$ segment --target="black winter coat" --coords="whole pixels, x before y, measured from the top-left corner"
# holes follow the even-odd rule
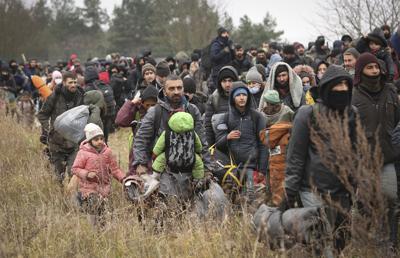
[[[399,160],[400,152],[395,150],[392,144],[392,133],[394,129],[399,122],[400,118],[400,104],[396,90],[392,84],[385,84],[382,91],[374,98],[369,95],[360,85],[354,88],[352,102],[353,105],[357,107],[361,122],[364,127],[365,132],[369,142],[374,146],[375,144],[374,138],[376,130],[380,129],[378,134],[380,146],[384,156],[384,163],[390,163]]]
[[[249,98],[247,102],[246,110],[244,113],[240,113],[235,107],[234,100],[232,94],[235,88],[231,90],[230,101],[230,109],[223,122],[226,123],[226,128],[220,126],[216,127],[222,129],[217,130],[216,139],[216,146],[220,149],[228,149],[232,155],[237,165],[241,164],[249,168],[256,169],[266,175],[267,167],[267,158],[268,152],[266,146],[261,141],[259,137],[259,132],[266,128],[266,118],[260,113],[252,108],[251,95],[247,88]],[[228,140],[227,135],[234,130],[239,130],[241,134],[240,138],[235,140]]]
[[[318,192],[323,194],[342,195],[347,194],[347,191],[337,176],[324,165],[320,156],[314,144],[311,140],[310,133],[310,126],[313,126],[313,109],[318,107],[308,106],[303,106],[298,110],[294,119],[291,135],[287,150],[286,159],[287,161],[285,173],[285,188],[292,192],[305,191],[311,191],[311,185],[315,186]],[[352,109],[349,115],[349,132],[355,132],[355,113]],[[314,104],[319,106],[320,113],[327,108],[320,103]]]

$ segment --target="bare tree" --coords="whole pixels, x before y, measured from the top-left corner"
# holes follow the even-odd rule
[[[329,0],[321,2],[319,5],[323,11],[320,16],[324,23],[321,28],[321,29],[337,36],[347,34],[356,37],[363,35],[371,31],[375,28],[387,24],[393,29],[400,25],[400,0]]]

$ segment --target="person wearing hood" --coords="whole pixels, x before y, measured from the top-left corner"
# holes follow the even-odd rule
[[[343,41],[343,50],[345,51],[350,48],[352,47],[352,42],[353,40],[351,36],[347,34],[343,35],[341,38],[342,43]]]
[[[236,69],[231,66],[222,67],[218,74],[217,85],[217,89],[210,95],[206,104],[206,109],[205,113],[204,124],[206,135],[207,142],[211,147],[215,142],[215,138],[212,125],[212,119],[213,115],[227,112],[229,108],[229,94],[232,87],[233,82],[238,80],[238,75]]]
[[[269,77],[266,84],[263,95],[264,95],[267,90],[275,90],[279,92],[280,98],[284,104],[288,106],[295,112],[300,106],[305,104],[305,98],[303,90],[302,82],[300,78],[288,64],[283,62],[278,62],[273,66]],[[265,103],[262,98],[259,105],[259,110],[263,110]]]
[[[57,71],[53,71],[53,73],[51,75],[51,80],[49,84],[48,83],[48,87],[52,90],[54,90],[54,88],[58,85],[62,83],[62,76],[61,72],[56,70]]]
[[[83,104],[84,92],[77,84],[76,75],[70,72],[65,72],[63,75],[63,79],[61,84],[57,85],[51,95],[47,98],[37,116],[38,119],[42,127],[42,133],[39,140],[44,144],[48,145],[50,153],[50,162],[54,165],[55,173],[60,184],[63,182],[66,168],[68,173],[70,174],[70,169],[74,160],[78,146],[74,143],[66,139],[54,129],[54,121],[58,116],[68,110]]]
[[[84,97],[83,104],[89,106],[89,116],[87,124],[88,123],[92,123],[98,125],[103,131],[103,122],[102,122],[104,115],[105,117],[106,106],[102,92],[98,90],[94,90],[86,92],[85,91]]]
[[[360,115],[360,119],[372,150],[377,143],[380,146],[382,151],[384,162],[381,174],[382,191],[388,203],[388,217],[391,231],[390,237],[393,247],[397,247],[397,224],[396,215],[394,212],[398,198],[396,172],[394,162],[398,161],[400,157],[400,152],[394,148],[391,140],[393,131],[400,120],[400,104],[397,92],[393,85],[385,82],[384,76],[378,59],[373,55],[369,53],[362,53],[357,61],[354,81],[355,87],[353,95],[352,104],[356,106]]]
[[[270,74],[272,68],[276,63],[281,62],[283,61],[282,57],[277,53],[275,53],[271,55],[268,65],[266,68],[264,68],[266,72],[266,78],[268,78]]]
[[[329,214],[334,216],[328,216],[328,220],[332,227],[332,232],[335,232],[334,243],[335,249],[339,251],[344,248],[347,232],[345,227],[338,229],[338,226],[344,226],[346,216],[342,211],[349,212],[351,207],[351,199],[350,195],[340,180],[337,175],[340,171],[333,171],[324,165],[323,159],[317,150],[310,133],[312,126],[315,130],[319,130],[315,120],[315,113],[322,115],[335,114],[339,117],[344,117],[346,112],[348,118],[349,136],[352,142],[356,141],[355,133],[356,129],[356,116],[355,109],[351,107],[352,87],[352,79],[342,66],[331,65],[321,79],[319,86],[320,94],[320,100],[314,105],[307,105],[300,108],[297,113],[294,119],[286,156],[285,185],[285,197],[280,206],[281,211],[295,207],[296,197],[299,193],[303,207],[320,206],[327,205]],[[332,200],[342,208],[334,208],[331,203],[323,201],[320,195]],[[312,188],[315,188],[316,194],[313,193]]]
[[[264,86],[265,86],[264,82],[262,79],[262,75],[257,71],[256,67],[253,67],[247,72],[246,77],[246,83],[249,90],[252,95],[252,106],[255,110],[259,106],[260,100],[262,96],[264,90]]]
[[[30,90],[25,88],[28,80],[27,76],[26,76],[22,70],[18,65],[18,63],[14,60],[10,60],[9,63],[10,72],[14,79],[17,87],[17,91],[19,92],[22,90]]]
[[[253,108],[251,99],[252,95],[249,90],[243,82],[239,81],[234,83],[232,90],[230,91],[229,106],[229,110],[217,126],[216,139],[216,147],[220,149],[227,150],[226,155],[230,153],[238,166],[240,170],[244,170],[246,191],[247,198],[250,203],[255,200],[254,189],[253,174],[256,170],[265,176],[267,172],[267,149],[260,139],[259,134],[265,127],[266,123],[264,116]]]
[[[381,26],[381,30],[383,31],[385,39],[388,41],[390,41],[391,35],[392,37],[391,33],[391,29],[390,26],[385,24],[386,25]]]
[[[360,55],[360,53],[354,48],[348,48],[343,54],[343,65],[347,72],[349,72],[353,77],[354,79],[355,70],[355,66],[356,62]]]
[[[395,67],[390,51],[387,50],[388,46],[388,43],[384,35],[384,33],[381,28],[376,28],[366,36],[368,37],[362,37],[358,42],[356,48],[360,53],[368,52],[376,56],[380,61],[385,63],[385,66],[382,66],[383,70],[381,72],[386,73],[386,80],[392,83],[395,75]]]
[[[232,62],[234,54],[233,53],[233,44],[229,37],[229,31],[221,26],[218,30],[218,35],[211,43],[210,57],[212,62],[211,75],[214,85],[218,85],[218,75],[221,68],[228,65]]]

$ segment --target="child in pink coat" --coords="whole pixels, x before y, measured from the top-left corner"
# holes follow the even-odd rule
[[[125,175],[119,167],[115,158],[113,157],[111,149],[104,143],[104,134],[100,127],[92,123],[88,123],[84,129],[86,137],[86,140],[81,143],[79,152],[78,152],[72,168],[72,173],[78,177],[78,199],[82,210],[92,216],[89,220],[95,225],[105,210],[105,201],[109,194],[111,189],[111,175],[120,182],[124,179]]]

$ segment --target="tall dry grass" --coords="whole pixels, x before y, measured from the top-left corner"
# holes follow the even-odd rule
[[[332,201],[327,199],[330,204],[343,212],[351,223],[349,230],[352,236],[350,248],[359,252],[365,250],[369,251],[364,254],[374,257],[383,257],[389,255],[393,255],[389,249],[389,227],[387,217],[388,207],[382,191],[381,182],[381,173],[383,165],[383,157],[379,143],[371,147],[359,119],[355,119],[353,124],[355,128],[352,137],[349,128],[349,118],[347,115],[342,118],[333,112],[326,114],[317,114],[316,119],[317,128],[311,128],[311,137],[324,164],[329,170],[335,173],[351,196],[353,207],[350,211],[346,211]],[[375,136],[375,142],[379,142],[378,133]]]
[[[48,163],[41,153],[43,146],[38,142],[39,130],[27,130],[0,114],[0,257],[310,257],[300,245],[286,253],[271,252],[263,243],[258,243],[256,234],[252,231],[249,214],[231,216],[221,223],[214,221],[201,222],[196,220],[192,214],[188,213],[178,218],[168,220],[168,224],[160,229],[150,223],[146,227],[138,223],[136,210],[125,198],[120,185],[114,182],[112,194],[109,199],[110,212],[106,214],[107,222],[104,228],[92,228],[85,215],[72,208],[68,199],[52,177],[52,173]],[[127,130],[121,130],[111,136],[110,145],[123,168],[127,168]],[[355,257],[375,257],[368,255],[368,248],[353,249],[348,247],[344,256]]]

